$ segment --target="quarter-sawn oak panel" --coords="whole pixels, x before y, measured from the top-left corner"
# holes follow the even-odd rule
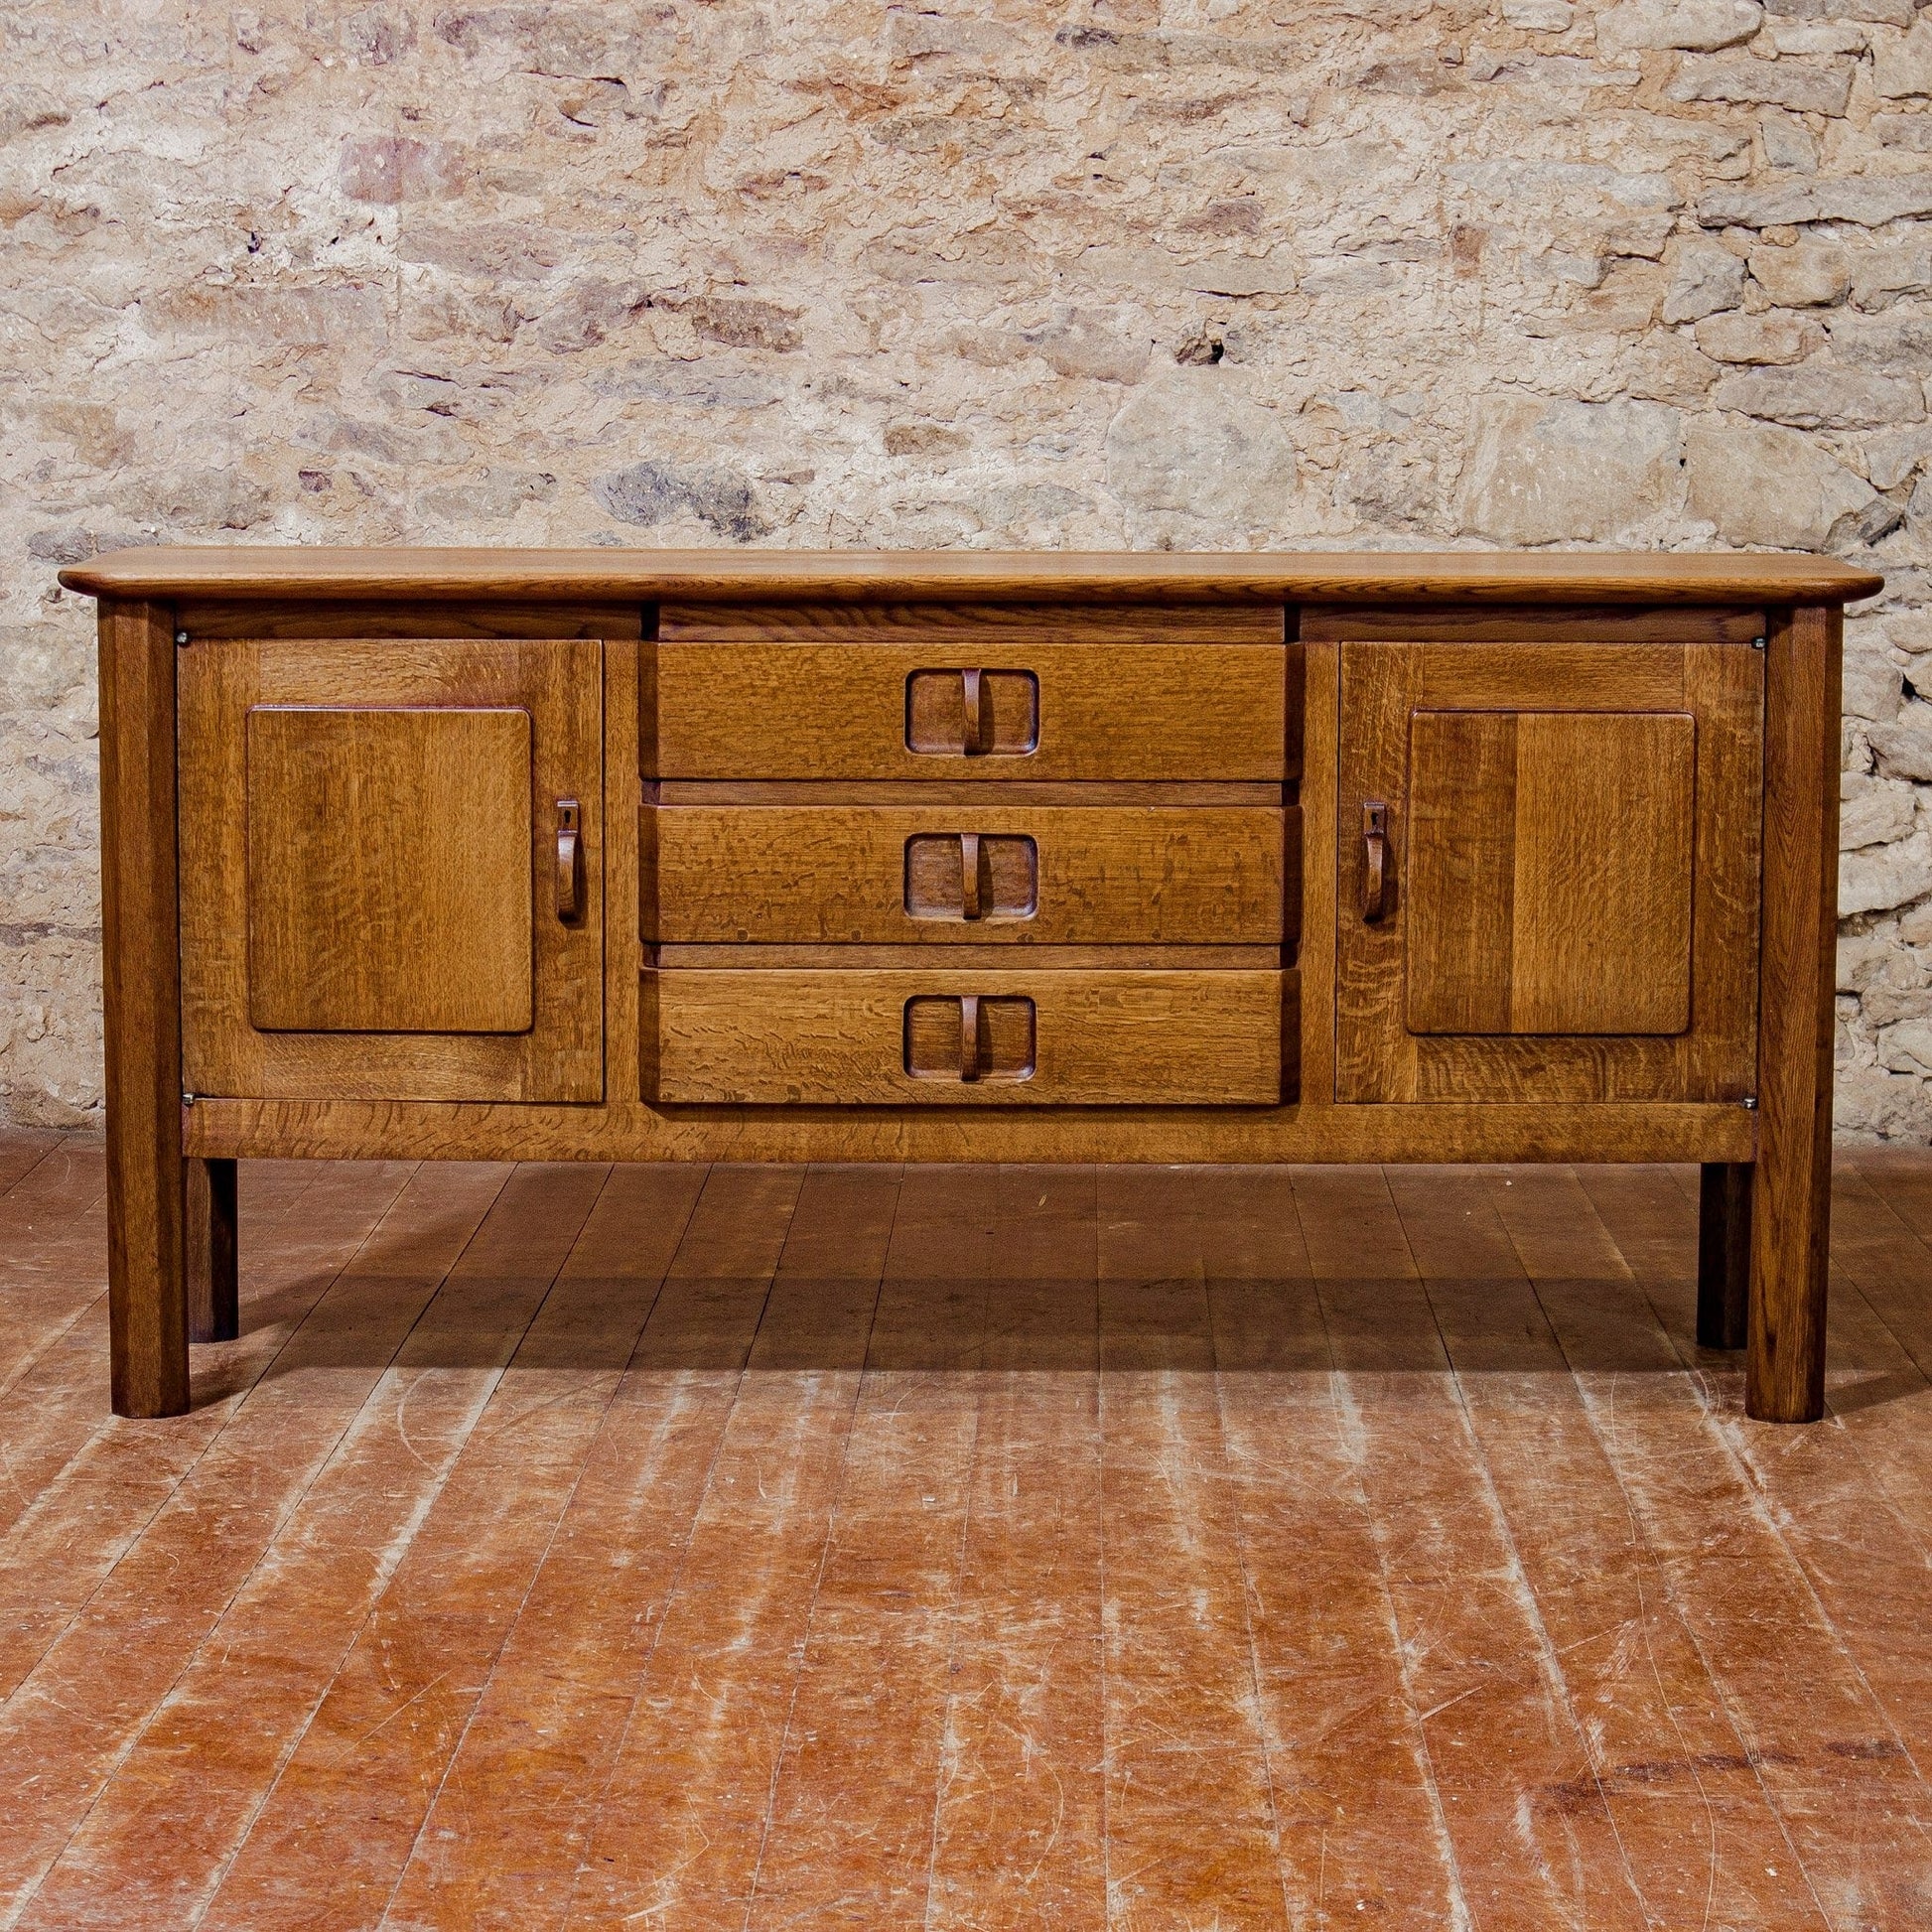
[[[532,1022],[531,737],[529,714],[524,710],[255,707],[245,719],[250,1021],[264,1031],[515,1034]]]
[[[1486,712],[1419,710],[1411,720],[1407,1027],[1415,1034],[1567,1035],[1676,1035],[1690,1025],[1696,726],[1689,714]]]

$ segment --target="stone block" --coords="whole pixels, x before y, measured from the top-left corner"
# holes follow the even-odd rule
[[[1679,49],[1712,52],[1746,42],[1760,30],[1764,9],[1752,0],[1626,0],[1599,13],[1595,25],[1596,44],[1601,54],[1612,55],[1638,51]]]
[[[1115,496],[1133,509],[1156,519],[1179,514],[1219,530],[1246,534],[1280,526],[1296,488],[1297,467],[1294,449],[1277,416],[1233,387],[1235,378],[1217,368],[1182,369],[1137,388],[1111,420],[1106,437],[1107,482]]]
[[[1878,28],[1871,33],[1871,70],[1873,91],[1881,97],[1891,99],[1932,95],[1932,21],[1921,15],[1908,31]]]
[[[1500,541],[1532,544],[1574,540],[1609,540],[1674,507],[1680,490],[1680,430],[1677,412],[1661,405],[1633,402],[1595,404],[1508,397],[1485,405],[1478,418],[1474,449],[1461,487],[1457,512],[1463,530]]]
[[[1846,774],[1842,786],[1840,850],[1857,852],[1906,839],[1915,827],[1917,789],[1909,782],[1883,779],[1862,774]],[[1897,703],[1895,689],[1891,708],[1895,712]]]
[[[1506,25],[1525,31],[1556,33],[1567,31],[1574,21],[1576,10],[1569,0],[1501,0],[1502,17]]]
[[[1704,195],[1698,205],[1698,219],[1707,227],[1738,226],[1755,229],[1838,221],[1875,228],[1898,219],[1932,213],[1932,170],[1909,173],[1800,179],[1757,187],[1719,187]]]
[[[1887,490],[1911,480],[1921,467],[1932,460],[1932,424],[1921,424],[1893,431],[1882,431],[1865,439],[1865,473],[1876,489]]]
[[[1884,147],[1917,153],[1932,153],[1932,115],[1921,113],[1880,113],[1873,116],[1868,129]]]
[[[1918,831],[1905,839],[1857,851],[1841,851],[1839,871],[1839,911],[1841,917],[1897,907],[1932,893],[1932,832]]]
[[[1893,1072],[1911,1073],[1922,1078],[1932,1075],[1932,1020],[1906,1020],[1882,1029],[1878,1035],[1876,1045],[1880,1065]]]
[[[591,492],[617,521],[637,526],[651,526],[671,522],[682,516],[693,517],[723,536],[742,542],[766,533],[771,523],[759,511],[751,484],[742,473],[717,466],[683,465],[647,460],[595,479]]]
[[[1848,625],[1843,667],[1843,706],[1845,714],[1886,724],[1896,720],[1901,699],[1902,670],[1893,658],[1881,631],[1873,635],[1863,635],[1856,625]],[[1860,840],[1861,845],[1874,842],[1870,838]]]
[[[1919,380],[1932,371],[1932,312],[1921,310],[1896,310],[1874,315],[1844,311],[1830,318],[1829,328],[1832,346],[1840,361],[1859,369],[1882,371],[1893,377],[1909,381]]]
[[[1932,782],[1932,703],[1915,700],[1907,703],[1895,723],[1872,726],[1867,736],[1881,775]]]
[[[1876,493],[1852,471],[1798,432],[1758,422],[1695,425],[1686,438],[1689,515],[1713,523],[1721,537],[1730,543],[1807,550],[1826,548],[1839,522],[1862,513]]]
[[[1764,0],[1764,10],[1769,19],[1798,21],[1849,20],[1882,23],[1900,27],[1911,26],[1919,0]]]
[[[1691,56],[1686,57],[1665,91],[1670,99],[1686,102],[1768,103],[1799,111],[1834,117],[1845,115],[1856,68],[1845,60],[1769,61],[1749,56]]]
[[[1828,305],[1841,301],[1852,288],[1850,254],[1839,242],[1807,239],[1782,246],[1761,241],[1752,247],[1748,258],[1749,272],[1775,304],[1787,308]]]
[[[1807,174],[1816,173],[1820,157],[1818,143],[1801,117],[1781,107],[1767,106],[1758,115],[1759,136],[1767,163],[1771,168]]]
[[[1716,406],[1770,421],[1805,429],[1890,426],[1922,419],[1926,413],[1922,383],[1912,378],[1877,375],[1827,367],[1812,366],[1800,368],[1763,368],[1726,377],[1717,385],[1713,396]]]
[[[1888,1073],[1876,1067],[1841,1068],[1838,1083],[1837,1127],[1841,1138],[1850,1140],[1892,1141],[1922,1144],[1932,1137],[1932,1086],[1920,1077]]]
[[[1708,317],[1698,323],[1695,334],[1698,346],[1706,355],[1724,362],[1763,365],[1783,365],[1800,361],[1825,344],[1824,330],[1805,315],[1784,311],[1770,311],[1753,315],[1734,312]]]
[[[1851,303],[1862,311],[1880,311],[1890,307],[1902,295],[1920,293],[1932,288],[1932,247],[1908,245],[1895,240],[1886,245],[1861,249],[1852,258],[1853,273]]]
[[[1743,297],[1746,274],[1745,262],[1720,243],[1699,234],[1672,241],[1665,253],[1670,277],[1661,309],[1662,320],[1669,325],[1692,322],[1738,305]]]

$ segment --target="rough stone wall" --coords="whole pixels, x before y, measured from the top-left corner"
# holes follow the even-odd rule
[[[1932,20],[1910,0],[1136,0],[1091,4],[514,0],[502,4],[11,0],[0,76],[0,1103],[20,1120],[77,1121],[100,1101],[90,607],[52,588],[55,565],[135,540],[1089,547],[1595,545],[1827,549],[1885,569],[1891,588],[1848,631],[1841,1125],[1852,1134],[1932,1135]]]

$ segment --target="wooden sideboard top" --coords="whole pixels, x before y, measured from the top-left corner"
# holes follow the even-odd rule
[[[380,598],[443,596],[592,600],[951,598],[1282,600],[1305,603],[1465,602],[1686,604],[1847,602],[1877,594],[1883,577],[1812,555],[1582,553],[1147,553],[549,549],[257,546],[131,547],[61,571],[67,588],[97,597]]]

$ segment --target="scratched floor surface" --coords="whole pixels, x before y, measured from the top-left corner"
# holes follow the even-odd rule
[[[0,1136],[0,1924],[77,1928],[1030,1927],[1910,1928],[1932,1924],[1932,1156],[1848,1155],[1839,1178],[1830,1421],[1807,1431],[1742,1421],[1737,1363],[1693,1344],[1691,1170],[653,1169],[246,1165],[242,1339],[196,1352],[196,1410],[165,1424],[107,1420],[101,1157],[86,1142]]]

